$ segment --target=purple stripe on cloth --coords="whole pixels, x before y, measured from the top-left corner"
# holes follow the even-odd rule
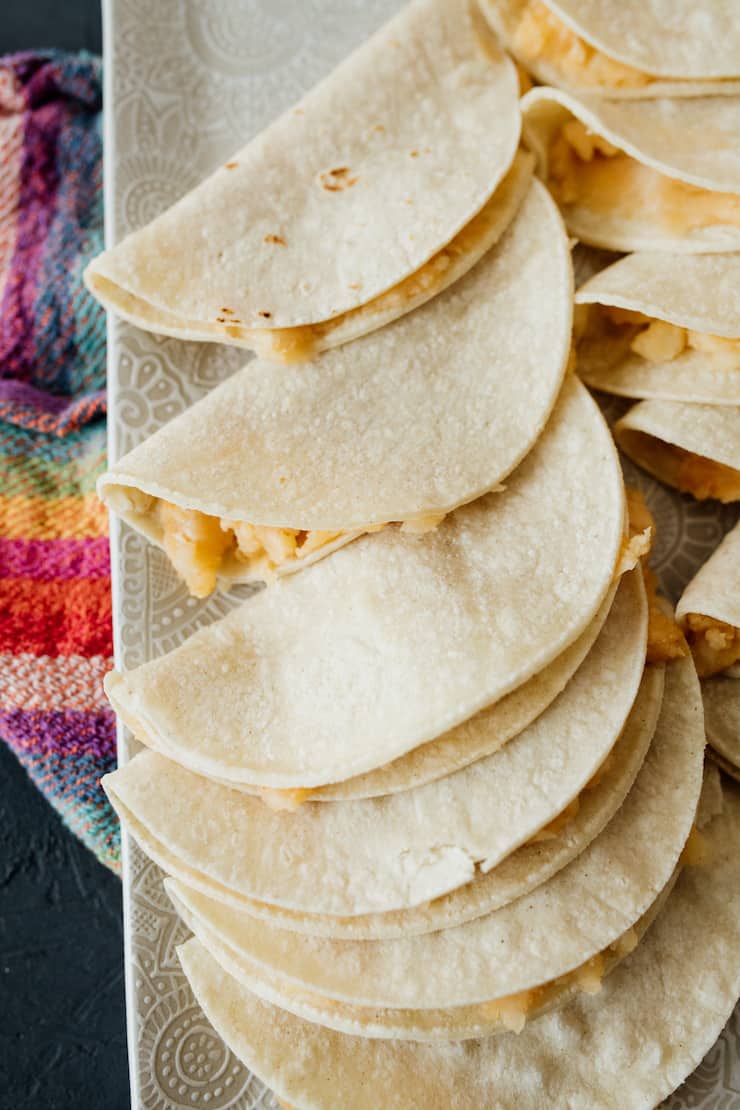
[[[0,577],[7,578],[27,577],[40,581],[80,578],[107,578],[110,574],[109,542],[107,537],[77,539],[33,540],[0,538]]]
[[[96,416],[106,415],[106,390],[98,390],[77,399],[53,395],[38,389],[28,383],[11,380],[0,381],[0,420],[7,420],[35,431],[64,435],[69,431],[86,423]]]
[[[63,105],[52,101],[39,110],[26,113],[24,123],[24,156],[21,168],[16,247],[2,302],[2,316],[13,323],[11,334],[5,336],[6,346],[0,353],[1,359],[0,369],[4,377],[33,378],[35,369],[35,345],[29,341],[39,323],[35,318],[36,291],[49,228],[54,217],[58,178],[56,163],[56,148],[64,117]],[[28,104],[33,103],[40,90],[33,88],[34,78],[25,89]]]
[[[114,760],[116,748],[115,719],[112,709],[101,708],[98,712],[92,713],[73,710],[58,710],[49,712],[40,710],[26,711],[19,709],[0,712],[0,730],[11,748],[23,759],[25,753],[55,753],[60,756],[75,756],[105,760]]]

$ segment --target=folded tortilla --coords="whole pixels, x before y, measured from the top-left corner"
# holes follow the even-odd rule
[[[329,999],[364,1007],[422,1010],[472,1006],[527,991],[570,972],[610,946],[639,920],[669,881],[692,829],[703,778],[704,739],[700,688],[690,659],[668,667],[662,710],[652,745],[628,798],[607,827],[576,860],[522,899],[459,927],[395,940],[345,941],[301,935],[265,923],[174,881],[166,884],[176,906],[185,905],[189,919],[202,924],[239,957],[291,985]]]
[[[118,801],[127,828],[144,851],[165,872],[192,888],[265,922],[308,935],[354,940],[389,939],[453,927],[491,912],[528,893],[573,860],[598,835],[619,809],[640,769],[656,727],[662,701],[664,670],[663,666],[648,666],[626,723],[610,755],[587,787],[578,796],[578,806],[570,806],[566,818],[557,821],[557,832],[550,829],[528,841],[488,873],[478,872],[471,882],[441,897],[406,910],[347,916],[302,913],[250,899],[186,864]]]
[[[224,943],[220,937],[173,897],[173,901],[187,926],[226,972],[264,1000],[326,1029],[365,1038],[386,1040],[446,1043],[520,1032],[528,1022],[562,1006],[581,991],[590,994],[598,993],[604,979],[637,944],[662,908],[675,882],[675,874],[644,916],[605,949],[571,971],[529,990],[468,1006],[425,1009],[400,1009],[369,1007],[329,999],[305,988],[293,986],[282,974],[260,967]]]
[[[463,768],[476,760],[492,754],[521,732],[547,708],[565,687],[592,648],[612,607],[617,587],[616,583],[609,592],[596,616],[577,640],[539,673],[496,703],[448,732],[373,771],[333,784],[321,787],[311,793],[311,800],[338,801],[391,794],[433,781]],[[624,590],[640,589],[632,574],[620,579]]]
[[[558,818],[569,819],[568,807],[603,766],[619,737],[635,700],[643,671],[647,626],[646,600],[642,588],[621,592],[593,649],[559,698],[531,726],[497,752],[446,778],[392,796],[329,804],[307,802],[295,813],[276,812],[256,798],[197,776],[155,752],[144,752],[102,781],[109,797],[125,823],[128,812],[186,866],[249,898],[303,912],[345,916],[402,909],[433,899],[471,881],[477,870],[488,871]]]
[[[713,755],[724,771],[736,779],[740,780],[740,678],[731,677],[726,675],[717,675],[702,682],[706,735]]]
[[[438,736],[528,680],[577,639],[597,612],[614,576],[624,534],[624,486],[609,429],[583,386],[569,375],[544,435],[508,482],[506,493],[486,496],[452,513],[433,533],[415,537],[391,529],[357,541],[300,574],[281,579],[168,654],[126,673],[108,675],[105,688],[115,709],[140,739],[197,771],[224,780],[277,788],[311,788],[375,769]]]
[[[481,0],[482,11],[508,51],[542,83],[558,86],[579,94],[597,94],[614,98],[692,97],[722,94],[737,95],[740,90],[740,32],[732,0],[699,7],[691,0],[663,0],[649,5],[636,0],[625,3],[612,0]]]
[[[629,255],[591,277],[576,293],[577,374],[591,387],[622,396],[740,406],[740,254],[682,255],[655,252]]]
[[[353,1106],[353,1110],[443,1110],[494,1105],[502,1110],[548,1110],[556,1102],[573,1110],[593,1110],[594,1106],[654,1107],[670,1094],[705,1056],[733,1010],[740,990],[740,854],[735,850],[740,828],[740,794],[726,789],[724,811],[703,830],[710,847],[705,865],[685,868],[662,913],[634,952],[608,977],[596,998],[580,995],[561,1010],[527,1026],[518,1037],[490,1038],[465,1044],[433,1045],[372,1040],[331,1032],[263,1002],[229,976],[196,940],[179,949],[181,962],[207,1017],[237,1056],[284,1100],[299,1110],[313,1110],[337,1104]]]
[[[725,503],[740,501],[740,408],[653,400],[637,403],[614,427],[614,435],[619,446],[631,459],[661,481],[700,500],[712,498]]]
[[[678,604],[676,613],[691,648],[700,677],[705,678],[737,666],[740,661],[740,521],[724,538],[715,551],[687,586]]]
[[[589,245],[620,251],[663,251],[702,253],[740,250],[740,118],[734,98],[720,97],[618,101],[576,96],[551,88],[533,88],[522,101],[524,139],[538,157],[542,174],[560,205],[569,233]]]
[[[468,0],[414,0],[297,104],[225,162],[207,180],[156,219],[95,259],[84,274],[88,287],[103,304],[136,325],[157,333],[238,345],[278,359],[299,360],[312,351],[364,334],[433,295],[449,280],[448,269],[459,277],[500,232],[498,205],[492,219],[486,207],[511,166],[520,134],[516,72]]]
[[[419,310],[374,335],[315,358],[298,370],[255,360],[117,462],[99,481],[98,492],[107,505],[165,551],[194,594],[202,597],[213,589],[219,576],[227,583],[298,570],[364,533],[397,521],[412,532],[431,528],[451,510],[497,487],[532,447],[546,423],[561,387],[571,345],[572,273],[566,233],[553,202],[539,182],[534,182],[517,218],[500,243],[462,281]]]

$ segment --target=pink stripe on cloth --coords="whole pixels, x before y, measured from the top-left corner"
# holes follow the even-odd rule
[[[113,659],[105,656],[39,656],[29,653],[16,654],[2,653],[0,657],[0,713],[19,709],[24,712],[61,710],[96,711],[108,706],[103,689],[103,676],[113,668]]]
[[[0,536],[0,578],[31,578],[37,581],[78,578],[107,578],[110,574],[109,542],[107,536],[96,537],[43,540],[9,539]]]

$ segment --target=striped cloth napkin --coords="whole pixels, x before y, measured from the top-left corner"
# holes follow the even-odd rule
[[[102,248],[101,67],[97,58],[43,51],[0,58],[0,643],[0,735],[68,825],[105,864],[117,870],[121,859],[118,825],[98,782],[115,764],[115,721],[102,693],[102,676],[112,665],[110,574],[106,515],[94,492],[96,478],[105,466],[105,316],[84,288],[80,277],[87,260]]]

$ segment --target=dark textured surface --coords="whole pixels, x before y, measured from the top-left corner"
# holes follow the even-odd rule
[[[0,1106],[5,1110],[121,1110],[128,1105],[122,966],[121,892],[119,879],[107,871],[69,834],[8,751],[0,743]]]
[[[101,24],[99,0],[1,0],[0,5],[0,54],[22,50],[49,47],[68,50],[86,49],[95,53],[101,53]]]
[[[26,777],[10,753],[0,743],[0,1109],[9,1110],[123,1110],[129,1105],[122,970],[121,893],[119,880],[108,872],[74,839]],[[0,53],[44,47],[101,52],[99,0],[1,0],[0,5]]]

